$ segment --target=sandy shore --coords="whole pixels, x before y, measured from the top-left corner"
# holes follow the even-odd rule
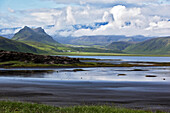
[[[61,81],[51,80],[29,79],[12,79],[0,78],[0,100],[8,100],[23,101],[39,103],[52,105],[57,106],[83,105],[85,104],[89,105],[94,104],[106,104],[120,106],[129,108],[153,110],[159,110],[170,111],[170,83],[165,81],[166,82],[100,82],[96,82],[90,81],[92,82],[84,81],[80,82],[76,81]]]

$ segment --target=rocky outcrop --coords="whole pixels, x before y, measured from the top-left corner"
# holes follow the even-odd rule
[[[30,62],[44,64],[67,64],[80,63],[79,59],[77,58],[72,58],[59,56],[55,56],[41,55],[37,55],[30,53],[26,53],[18,52],[8,51],[0,50],[0,62],[9,61],[22,61],[27,63]]]

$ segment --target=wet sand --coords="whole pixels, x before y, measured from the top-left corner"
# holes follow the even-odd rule
[[[170,83],[166,81],[162,82],[132,82],[114,81],[110,82],[94,81],[63,81],[39,79],[14,79],[0,78],[0,100],[6,100],[21,101],[32,102],[51,105],[58,106],[63,106],[82,105],[86,104],[87,105],[95,105],[102,104],[114,105],[129,108],[149,110],[162,110],[170,113]]]

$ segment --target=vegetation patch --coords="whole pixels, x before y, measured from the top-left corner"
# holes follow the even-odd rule
[[[85,71],[87,70],[79,69],[75,69],[73,70],[74,72],[81,71]]]
[[[149,70],[138,69],[135,69],[131,70],[115,70],[118,71],[147,71]],[[146,66],[146,65],[139,65],[142,66]],[[136,66],[134,65],[130,67]],[[147,67],[148,66],[150,65],[147,65]]]
[[[151,65],[147,65],[131,64],[126,63],[118,64],[105,63],[95,62],[84,62],[69,64],[43,64],[37,63],[27,62],[29,63],[18,61],[7,61],[5,62],[0,62],[0,67],[3,68],[30,68],[28,67],[33,68],[35,67],[40,68],[64,68],[62,67],[69,68],[76,68],[80,67],[80,68],[84,67],[82,68],[89,67],[131,67],[146,66],[144,67],[150,66],[170,66],[170,64],[165,63],[165,65],[162,62],[161,65],[159,64]],[[119,71],[146,71],[148,70],[135,69],[133,70],[116,70]]]
[[[126,76],[126,74],[118,74],[118,76]]]
[[[65,107],[57,107],[45,105],[39,104],[26,103],[16,102],[5,101],[1,101],[0,104],[0,109],[1,113],[153,113],[153,112],[149,111],[137,110],[122,108],[115,107],[109,106],[103,105],[105,106],[94,106],[96,105],[90,106],[81,106]],[[156,113],[164,113],[159,111],[158,112],[154,112]]]
[[[132,70],[129,71],[147,71],[149,70],[137,69],[134,69]]]
[[[158,77],[155,75],[147,75],[144,77]]]

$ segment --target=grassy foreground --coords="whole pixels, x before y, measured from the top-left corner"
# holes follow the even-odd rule
[[[81,106],[65,107],[57,107],[45,105],[39,104],[26,103],[16,102],[4,101],[0,101],[0,112],[3,113],[152,113],[151,111],[135,110],[122,108],[118,108],[109,106]],[[164,113],[159,111],[158,111],[155,113]]]

